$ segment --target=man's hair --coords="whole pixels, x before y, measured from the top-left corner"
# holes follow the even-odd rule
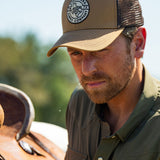
[[[126,39],[128,43],[129,44],[130,44],[134,37],[134,36],[138,30],[138,28],[136,27],[127,27],[123,30],[122,34]]]

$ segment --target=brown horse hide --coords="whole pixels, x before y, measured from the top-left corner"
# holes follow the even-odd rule
[[[37,133],[30,131],[30,127],[32,122],[34,118],[34,109],[31,101],[29,97],[23,92],[17,89],[7,85],[1,84],[0,85],[0,160],[63,160],[64,158],[65,153],[57,146],[52,142],[45,137],[38,133]]]

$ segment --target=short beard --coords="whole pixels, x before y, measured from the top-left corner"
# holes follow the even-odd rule
[[[118,78],[111,79],[111,77],[110,77],[105,74],[101,72],[97,72],[92,75],[93,76],[88,77],[84,75],[82,75],[81,80],[80,82],[85,91],[88,95],[91,100],[95,103],[100,104],[106,103],[110,100],[116,96],[126,88],[132,76],[134,65],[134,64],[132,61],[131,55],[127,55],[130,56],[125,60],[127,60],[125,64],[124,63],[124,68],[123,72],[126,72],[122,74],[124,74],[126,78],[125,79],[124,77],[125,81],[122,85],[121,81],[118,81]],[[102,88],[98,88],[90,90],[88,90],[86,83],[87,82],[99,80],[106,81],[105,82],[106,84],[107,85]]]

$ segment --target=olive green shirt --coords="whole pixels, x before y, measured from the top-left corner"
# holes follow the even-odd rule
[[[66,116],[66,126],[68,131],[69,139],[69,143],[65,159],[68,160],[160,160],[160,82],[152,77],[145,69],[145,77],[144,88],[141,96],[134,110],[124,125],[115,133],[111,135],[109,124],[106,122],[102,121],[101,116],[103,112],[104,105],[97,105],[92,102],[84,91],[83,89],[76,90],[72,95],[67,109]]]

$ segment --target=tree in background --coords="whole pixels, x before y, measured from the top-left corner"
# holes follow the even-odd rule
[[[40,121],[52,123],[60,126],[65,127],[65,113],[70,96],[76,85],[76,80],[74,72],[71,64],[69,58],[64,49],[59,49],[56,54],[55,54],[50,58],[47,57],[46,54],[51,45],[47,45],[43,46],[39,43],[35,35],[31,34],[27,34],[24,39],[19,42],[17,42],[10,38],[0,38],[0,83],[8,84],[20,89],[26,93],[31,99],[35,108],[36,115],[35,120]]]

